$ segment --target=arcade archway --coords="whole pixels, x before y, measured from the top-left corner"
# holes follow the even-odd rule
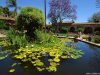
[[[86,34],[90,34],[94,32],[93,31],[92,27],[86,27],[84,30],[85,35]]]

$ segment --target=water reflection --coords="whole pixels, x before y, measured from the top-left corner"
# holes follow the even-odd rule
[[[72,41],[70,42],[66,42],[66,45],[69,47],[71,47],[75,49],[76,48],[80,46],[77,45],[78,41],[77,39],[72,39]]]
[[[74,44],[75,43],[78,43],[78,39],[73,39]]]
[[[100,48],[86,43],[80,41],[74,40],[71,42],[69,42],[65,43],[69,46],[70,46],[74,45],[75,49],[81,50],[86,54],[82,55],[84,56],[76,60],[72,59],[68,59],[61,61],[59,68],[58,66],[58,71],[56,72],[49,72],[45,71],[41,72],[38,72],[30,65],[28,69],[24,67],[27,65],[25,64],[21,64],[14,67],[15,71],[16,70],[15,72],[11,74],[10,72],[9,74],[9,70],[13,67],[10,66],[14,63],[18,63],[20,62],[16,60],[11,58],[11,56],[8,57],[4,60],[0,61],[0,71],[1,75],[86,75],[86,73],[91,73],[95,72],[99,73],[100,71]],[[44,58],[44,60],[46,64],[46,60]],[[0,49],[2,49],[1,47]]]
[[[0,45],[0,50],[2,50],[2,47]]]
[[[100,51],[97,51],[95,47],[95,51],[93,51],[94,53],[91,57],[88,62],[89,66],[96,70],[98,68],[100,68]],[[99,69],[99,71],[100,71],[100,70]]]
[[[84,43],[79,41],[77,44],[81,47],[76,49],[80,49],[83,50],[85,53],[84,57],[81,58],[83,62],[85,62],[85,64],[83,66],[86,66],[85,68],[89,69],[87,71],[89,70],[89,72],[100,72],[100,47],[96,47],[97,46],[91,45],[91,44]],[[87,65],[87,66],[86,65]]]

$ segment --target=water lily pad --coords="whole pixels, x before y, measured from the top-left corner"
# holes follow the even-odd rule
[[[17,63],[13,63],[12,66],[13,67],[17,65]]]
[[[55,63],[56,62],[60,62],[60,59],[58,58],[54,58]]]
[[[61,58],[65,59],[69,57],[67,56],[61,56]]]
[[[11,73],[16,71],[14,70],[16,69],[10,69],[9,72],[11,72]]]

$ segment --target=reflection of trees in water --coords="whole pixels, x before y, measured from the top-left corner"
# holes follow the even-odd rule
[[[78,43],[78,40],[77,39],[73,39],[74,42],[77,43]]]
[[[73,39],[72,42],[68,42],[66,43],[67,45],[68,46],[73,48],[76,49],[80,46],[77,45],[78,41],[77,39]]]
[[[87,61],[86,63],[87,63],[86,65],[87,65],[87,69],[89,67],[90,71],[91,71],[91,69],[95,71],[100,71],[100,48],[96,47],[96,46],[87,43],[79,42],[77,43],[77,42],[75,42],[76,40],[73,40],[73,42],[70,43],[75,45],[74,45],[76,48],[75,49],[82,49],[83,50],[86,49],[86,52],[89,52],[86,54],[86,57],[87,59],[86,60]],[[84,48],[84,49],[82,49],[82,48]],[[85,46],[83,47],[83,46]],[[89,54],[87,55],[87,54]],[[87,56],[89,56],[87,57]],[[80,46],[80,47],[79,47]],[[82,47],[82,48],[81,47]],[[89,53],[90,52],[90,53]],[[89,59],[88,58],[89,58]],[[85,59],[84,60],[85,60]],[[88,60],[88,61],[87,60]]]
[[[73,39],[73,44],[75,47],[75,49],[79,49],[81,47],[77,44],[80,42],[76,39]]]

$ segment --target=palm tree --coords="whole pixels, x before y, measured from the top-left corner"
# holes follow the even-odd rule
[[[16,16],[17,14],[17,4],[16,0],[6,0],[7,7],[14,7],[15,9],[14,10]]]
[[[44,5],[45,17],[45,33],[46,31],[46,0],[44,0]]]

